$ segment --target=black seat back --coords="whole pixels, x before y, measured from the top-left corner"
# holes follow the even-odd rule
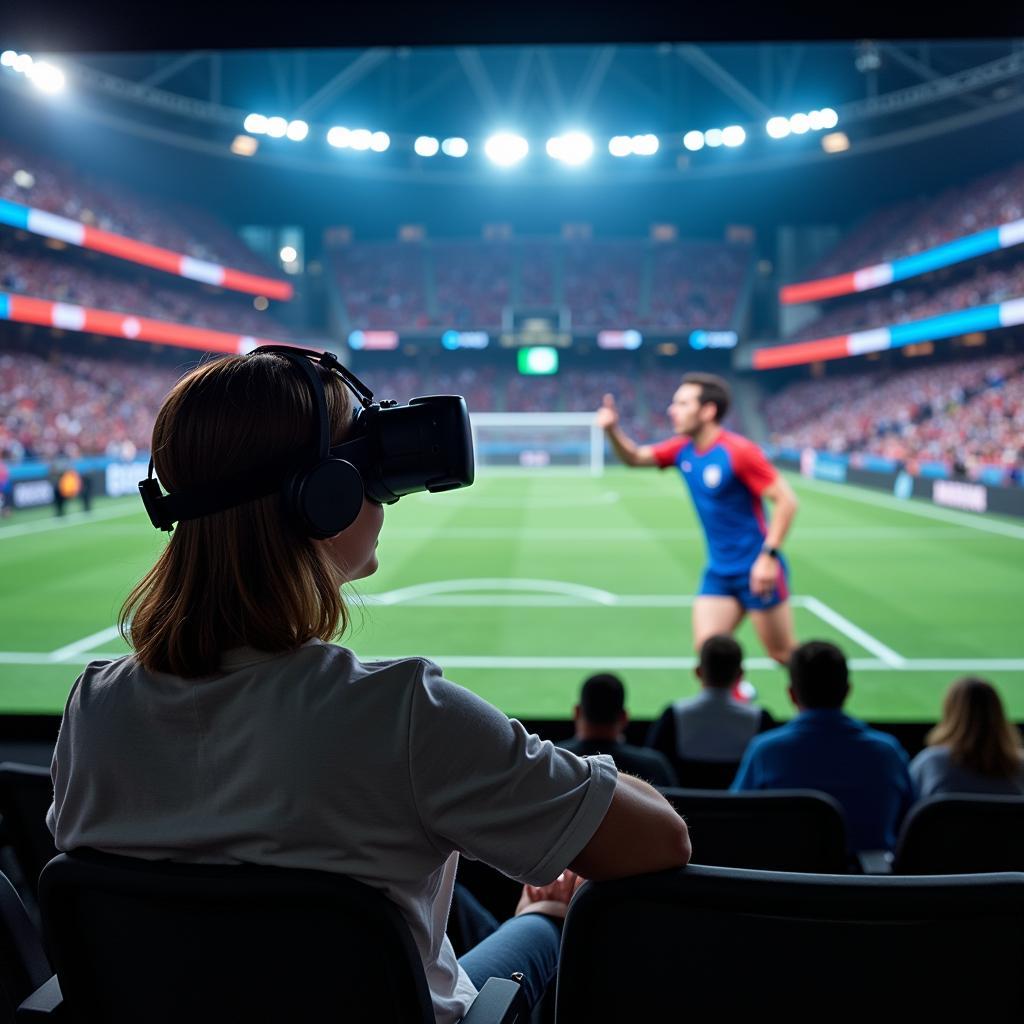
[[[692,863],[766,870],[841,873],[846,871],[848,862],[844,816],[839,803],[827,794],[811,790],[787,790],[740,793],[673,788],[661,790],[688,824],[693,852]]]
[[[694,866],[679,870],[583,886],[571,903],[563,933],[557,990],[557,1024],[604,1024],[610,1022],[761,1019],[781,989],[780,1013],[786,1020],[875,1020],[891,1018],[951,1020],[954,1012],[974,1021],[1024,1020],[1024,873],[922,878],[796,874]]]
[[[727,790],[736,776],[740,761],[717,762],[678,758],[672,760],[681,788]]]
[[[51,972],[41,939],[13,885],[7,877],[0,872],[0,1023],[14,1022],[15,1011],[22,1001],[49,979]]]
[[[226,1021],[369,1021],[433,1024],[434,1017],[421,960],[400,911],[381,892],[342,876],[325,872],[248,865],[206,866],[118,857],[78,850],[48,863],[40,878],[40,899],[45,939],[66,1002],[75,1019],[103,1024],[222,1024]]]
[[[942,795],[922,800],[912,808],[902,826],[893,865],[893,872],[903,874],[931,874],[1009,871],[1024,871],[1024,797],[994,796]]]
[[[53,799],[53,788],[49,769],[38,766],[3,761],[0,765],[0,810],[13,851],[30,890],[35,893],[41,869],[58,853],[46,824],[46,814]]]

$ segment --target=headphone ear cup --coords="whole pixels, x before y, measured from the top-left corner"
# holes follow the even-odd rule
[[[325,539],[343,531],[353,523],[361,510],[364,494],[362,477],[354,465],[344,460],[327,458],[308,470],[293,476],[285,485],[285,501],[299,527],[309,536],[315,539]]]

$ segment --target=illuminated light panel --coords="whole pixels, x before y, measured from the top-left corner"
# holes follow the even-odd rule
[[[499,132],[488,138],[485,144],[485,153],[490,160],[499,166],[508,167],[515,165],[525,158],[529,151],[529,145],[526,139],[514,133],[508,132]]]
[[[414,150],[417,155],[424,157],[431,157],[435,155],[439,152],[440,146],[438,139],[427,136],[419,136],[414,143]]]
[[[686,133],[683,138],[683,144],[686,149],[692,152],[696,152],[704,148],[705,144],[705,137],[702,131],[693,130]]]

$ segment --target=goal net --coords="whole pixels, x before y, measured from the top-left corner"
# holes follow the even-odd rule
[[[510,467],[528,469],[578,469],[596,476],[604,473],[604,432],[595,424],[593,413],[475,413],[470,416],[477,467]]]

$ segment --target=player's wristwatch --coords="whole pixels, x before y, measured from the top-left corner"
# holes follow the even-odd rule
[[[778,560],[781,555],[781,548],[766,545],[762,548],[761,553]]]

